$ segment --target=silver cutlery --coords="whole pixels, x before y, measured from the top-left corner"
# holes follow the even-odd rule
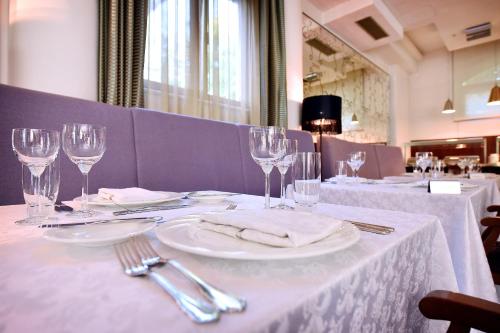
[[[226,206],[226,210],[235,210],[237,208],[237,204],[235,203],[230,203],[228,206],[227,208]]]
[[[354,225],[360,229],[360,230],[379,234],[389,234],[395,231],[396,230],[392,227],[391,227],[380,225],[365,223],[357,221],[348,220],[344,220]]]
[[[170,210],[184,208],[189,207],[192,205],[186,203],[184,204],[167,205],[157,206],[151,206],[143,207],[139,208],[129,209],[113,212],[113,215],[118,216],[131,214],[147,212],[166,210]]]
[[[60,223],[42,224],[37,227],[41,228],[52,228],[67,227],[87,225],[100,224],[114,223],[123,222],[159,222],[164,218],[160,216],[154,216],[152,217],[148,217],[126,218],[116,218],[96,220],[83,222],[65,223]]]
[[[213,322],[219,320],[219,312],[216,307],[200,299],[195,299],[187,295],[178,289],[173,285],[163,276],[149,269],[147,265],[143,264],[134,246],[128,242],[115,245],[115,251],[122,267],[126,275],[133,277],[137,277],[144,276],[149,278],[162,287],[162,289],[170,295],[184,312],[196,323],[200,324]]]
[[[246,306],[246,300],[229,294],[211,285],[187,269],[176,260],[163,258],[155,251],[145,236],[139,236],[134,238],[136,249],[137,249],[143,264],[148,266],[163,265],[167,264],[174,268],[181,273],[188,279],[197,286],[202,293],[222,312],[241,312],[245,310]]]

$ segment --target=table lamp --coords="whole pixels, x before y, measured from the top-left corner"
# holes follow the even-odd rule
[[[302,129],[312,132],[318,132],[320,136],[320,148],[321,146],[322,133],[338,134],[342,134],[342,124],[341,120],[342,114],[342,98],[334,95],[320,95],[316,96],[312,96],[308,97],[303,100],[301,121]]]

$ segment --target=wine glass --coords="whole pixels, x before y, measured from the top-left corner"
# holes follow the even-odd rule
[[[415,156],[416,156],[416,162],[417,166],[421,168],[422,172],[422,179],[425,179],[425,172],[428,167],[431,166],[432,162],[432,156],[433,156],[432,152],[417,152]]]
[[[463,159],[459,159],[459,161],[457,163],[461,171],[460,173],[461,175],[463,174],[465,178],[466,172],[465,174],[465,169],[467,166],[468,162],[466,158],[461,158]]]
[[[40,177],[44,172],[47,166],[51,164],[57,157],[60,146],[60,135],[58,131],[38,129],[18,128],[12,130],[12,148],[18,159],[22,164],[28,168],[33,177],[34,185],[33,190],[33,194],[36,198],[37,203],[36,208],[41,210],[42,197],[40,185]],[[35,216],[34,217],[23,220],[22,224],[31,224],[38,223],[44,218]]]
[[[351,169],[354,175],[356,181],[360,180],[359,179],[358,172],[361,167],[365,162],[366,158],[366,152],[362,151],[357,151],[359,152],[350,153],[347,162]]]
[[[294,163],[298,149],[298,140],[285,139],[283,140],[284,152],[283,157],[274,163],[280,173],[281,181],[281,194],[280,196],[281,200],[279,205],[272,208],[283,209],[292,209],[292,207],[287,206],[285,203],[286,186],[285,181],[285,176],[290,166]]]
[[[88,208],[88,175],[93,165],[101,159],[106,149],[106,127],[87,124],[65,124],[63,127],[63,149],[71,161],[77,165],[83,176],[81,205],[80,210],[70,213],[79,217],[90,217],[96,213]]]
[[[285,129],[278,127],[251,127],[249,133],[249,146],[251,155],[254,160],[262,169],[265,175],[265,208],[270,208],[270,187],[269,176],[275,164],[285,153],[284,145],[285,133]]]

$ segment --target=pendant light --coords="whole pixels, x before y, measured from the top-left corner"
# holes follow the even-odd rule
[[[448,98],[445,103],[442,111],[440,111],[444,114],[451,114],[457,112],[454,108],[452,100]],[[451,73],[450,78],[451,76],[450,88],[450,92],[449,96],[453,99],[453,83],[454,85],[453,76],[453,52],[450,52],[450,59],[451,59],[450,63]]]
[[[493,106],[500,105],[500,88],[497,83],[497,80],[500,73],[498,73],[497,60],[497,44],[499,43],[495,43],[495,50],[494,54],[495,66],[494,70],[495,80],[495,84],[493,88],[491,90],[489,98],[487,105],[489,106]]]
[[[358,118],[357,117],[355,113],[353,113],[351,120],[351,125],[355,125],[359,124]]]

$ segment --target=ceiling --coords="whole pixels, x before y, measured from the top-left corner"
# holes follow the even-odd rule
[[[450,51],[456,50],[500,39],[500,0],[304,0],[313,5],[321,14],[321,23],[327,26],[360,50],[369,50],[402,40],[406,36],[422,54],[445,47]],[[367,15],[373,17],[388,34],[385,38],[374,40],[354,22]],[[463,32],[465,28],[486,22],[492,23],[491,36],[467,42]]]

